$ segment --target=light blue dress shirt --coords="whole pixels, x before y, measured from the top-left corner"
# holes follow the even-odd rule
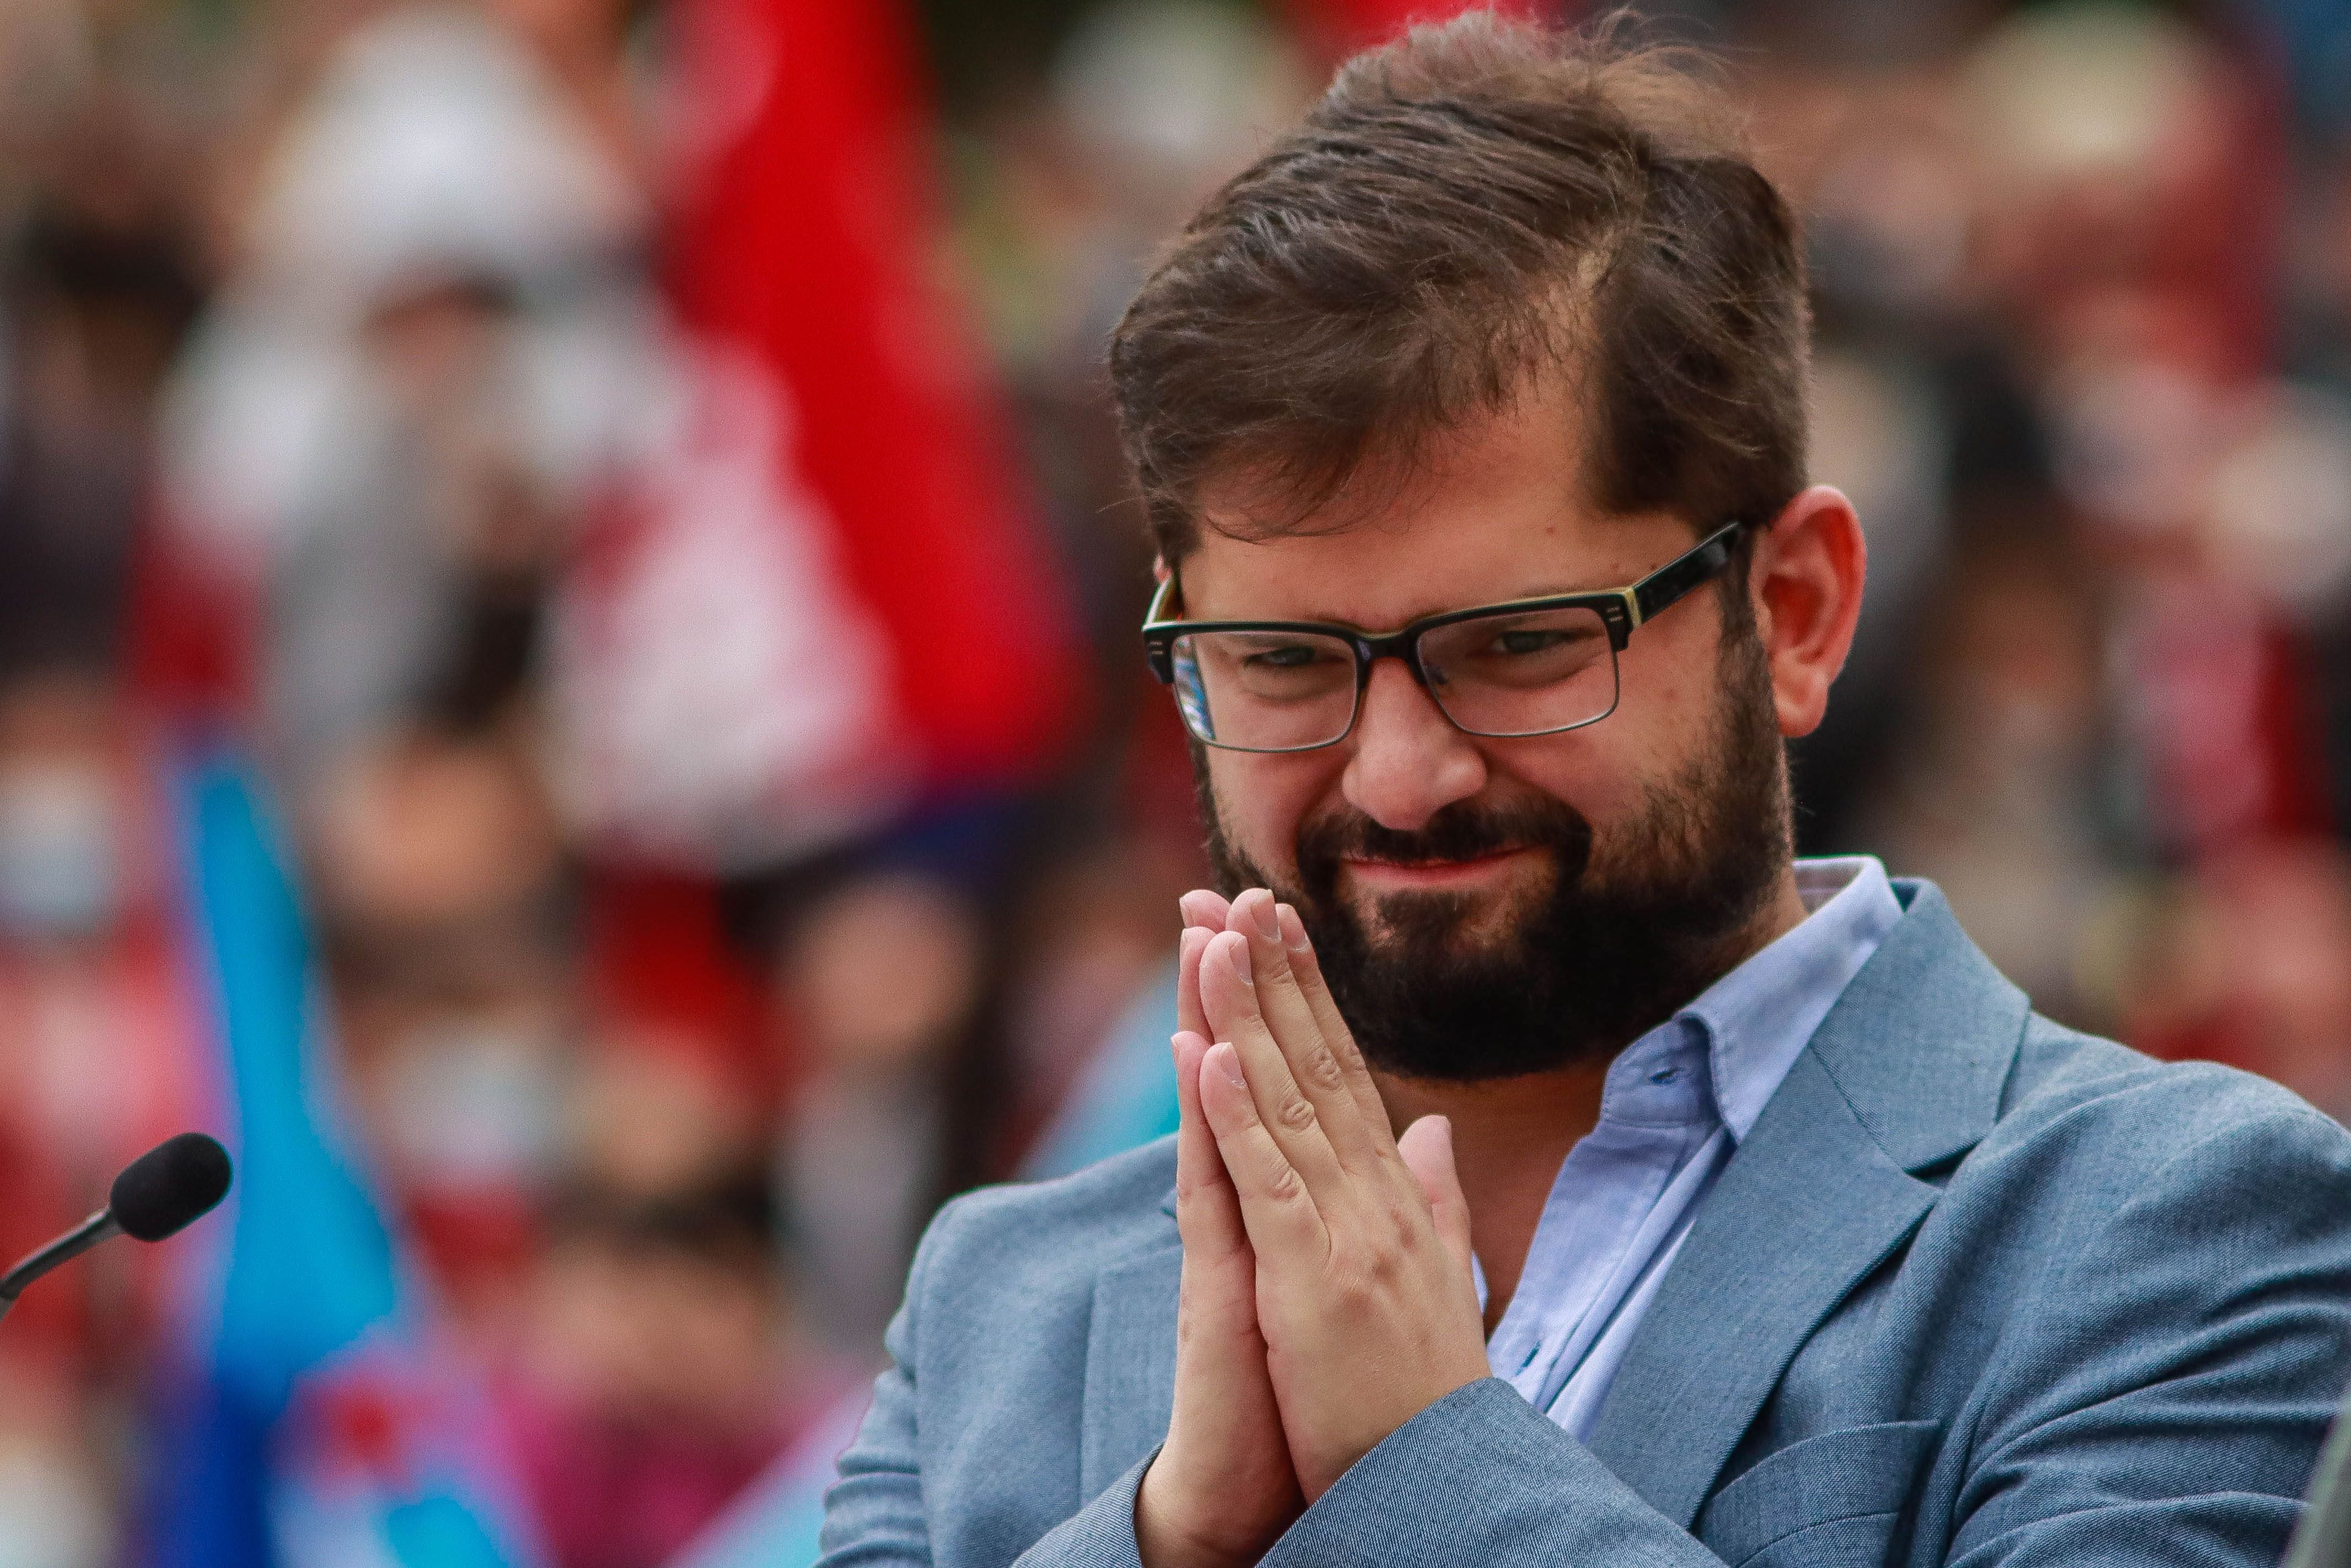
[[[1488,1344],[1492,1371],[1572,1436],[1585,1438],[1635,1331],[1707,1194],[1842,992],[1903,915],[1881,862],[1862,856],[1798,862],[1794,872],[1808,917],[1724,977],[1672,1019],[1625,1048],[1605,1075],[1599,1122],[1567,1155],[1546,1202],[1516,1291]]]

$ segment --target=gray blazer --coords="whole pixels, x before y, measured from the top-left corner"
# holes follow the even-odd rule
[[[2275,1563],[2351,1362],[2351,1137],[2295,1096],[2213,1065],[2167,1065],[2043,1020],[1970,944],[1931,884],[1902,883],[1906,915],[1824,1021],[1707,1198],[1622,1366],[1587,1447],[1566,1435],[1496,1379],[1471,1384],[1417,1415],[1353,1468],[1272,1549],[1267,1565],[1804,1564]],[[828,1499],[824,1565],[1134,1565],[1134,1491],[1169,1421],[1180,1249],[1172,1214],[1172,1145],[1165,1140],[1052,1183],[976,1192],[942,1210],[919,1249],[872,1407]]]

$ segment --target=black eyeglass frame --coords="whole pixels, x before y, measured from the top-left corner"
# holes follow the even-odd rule
[[[1356,678],[1353,704],[1346,727],[1329,740],[1289,747],[1246,747],[1202,737],[1202,743],[1232,750],[1275,754],[1320,749],[1344,740],[1357,720],[1374,662],[1385,656],[1400,659],[1426,692],[1432,689],[1419,655],[1418,640],[1431,630],[1481,617],[1573,609],[1591,610],[1601,618],[1610,640],[1613,658],[1625,648],[1632,632],[1720,573],[1730,563],[1748,522],[1735,518],[1632,586],[1504,601],[1427,615],[1391,632],[1373,633],[1333,623],[1296,621],[1191,621],[1162,619],[1168,601],[1179,590],[1172,570],[1154,593],[1141,631],[1151,668],[1162,685],[1175,685],[1174,643],[1182,636],[1208,632],[1290,632],[1333,637],[1346,643],[1354,652]],[[1437,700],[1438,710],[1459,730],[1486,738],[1521,738],[1562,733],[1597,722],[1612,715],[1620,698],[1613,696],[1609,707],[1597,715],[1551,729],[1499,734],[1469,728]]]

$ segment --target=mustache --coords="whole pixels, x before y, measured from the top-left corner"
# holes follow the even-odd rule
[[[1369,860],[1408,865],[1460,862],[1521,849],[1550,849],[1560,855],[1562,875],[1569,881],[1580,876],[1589,858],[1593,834],[1588,820],[1562,800],[1550,800],[1484,807],[1459,800],[1438,810],[1419,830],[1391,830],[1361,812],[1348,811],[1314,820],[1298,832],[1295,853],[1302,878],[1327,886],[1343,859]]]

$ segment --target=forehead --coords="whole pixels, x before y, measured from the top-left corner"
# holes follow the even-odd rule
[[[1211,484],[1202,492],[1200,543],[1181,563],[1185,614],[1191,619],[1306,619],[1381,631],[1438,612],[1536,595],[1623,586],[1687,548],[1694,535],[1688,526],[1664,515],[1625,517],[1601,514],[1584,496],[1577,466],[1584,423],[1571,397],[1553,391],[1528,392],[1506,406],[1432,437],[1408,459],[1372,457],[1330,503],[1273,529],[1243,483]]]

